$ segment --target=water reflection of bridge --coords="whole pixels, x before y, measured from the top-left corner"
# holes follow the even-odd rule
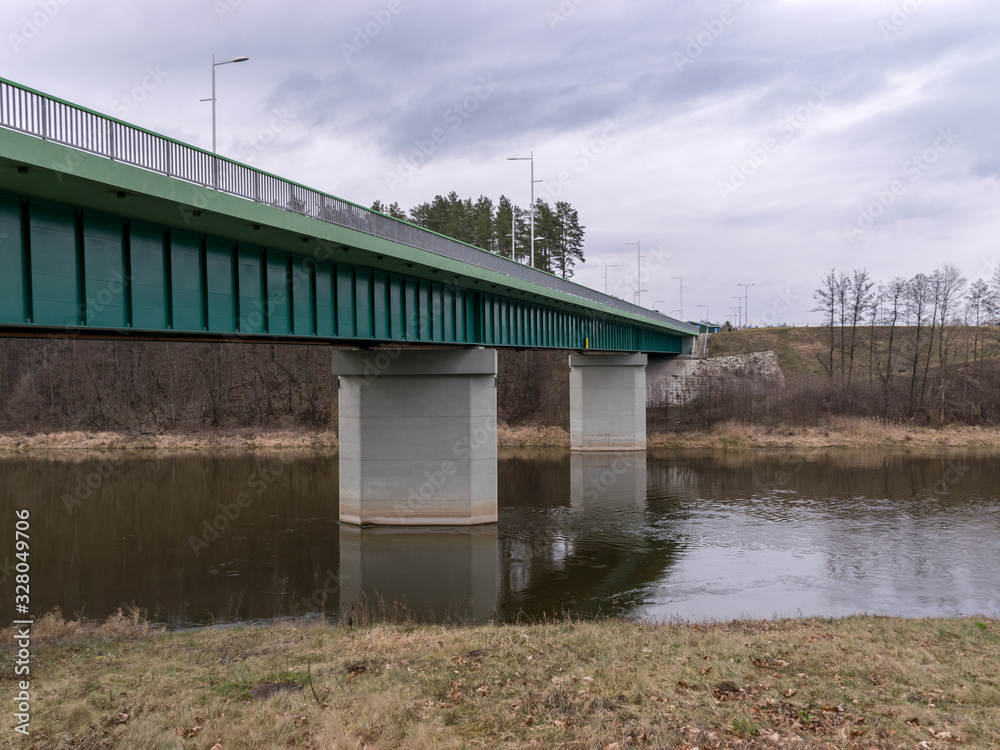
[[[692,454],[640,453],[631,471],[613,456],[536,450],[500,454],[500,525],[478,529],[419,529],[401,535],[370,527],[345,532],[330,511],[329,486],[337,486],[337,465],[323,458],[211,457],[69,461],[3,459],[0,507],[27,507],[48,551],[33,563],[42,586],[33,598],[42,612],[60,606],[65,614],[103,618],[120,606],[138,605],[158,619],[180,624],[336,611],[342,598],[377,589],[384,598],[404,600],[418,615],[488,618],[496,611],[505,618],[561,612],[645,613],[654,616],[735,616],[748,606],[765,616],[803,606],[817,612],[875,610],[884,602],[944,602],[938,609],[911,607],[913,613],[997,608],[995,569],[981,561],[1000,559],[1000,505],[995,454],[980,456],[967,452],[921,457],[883,451],[789,455]],[[233,509],[244,492],[253,498],[249,507]],[[10,530],[10,519],[0,516],[0,537]],[[782,581],[790,575],[803,585],[791,590]]]
[[[677,546],[668,529],[651,530],[646,511],[647,469],[645,453],[559,453],[541,462],[534,453],[524,470],[508,471],[501,483],[502,513],[498,528],[462,529],[406,529],[341,527],[341,606],[346,606],[362,595],[390,602],[399,598],[418,614],[430,613],[461,619],[536,617],[566,613],[586,615],[626,613],[643,602],[643,594],[673,564]]]

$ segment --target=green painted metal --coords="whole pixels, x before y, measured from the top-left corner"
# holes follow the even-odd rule
[[[536,271],[540,282],[529,281],[480,265],[471,264],[356,229],[325,222],[276,206],[247,200],[25,134],[0,128],[0,190],[39,197],[101,212],[117,214],[165,227],[265,246],[323,260],[340,259],[342,251],[353,264],[399,272],[435,282],[445,277],[456,286],[533,300],[538,298],[551,307],[601,318],[631,321],[643,328],[671,332],[683,338],[695,336],[696,328]],[[506,260],[469,246],[468,251],[486,257],[485,265]],[[402,229],[432,234],[398,221]],[[357,212],[373,213],[355,206]]]
[[[257,339],[271,338],[409,344],[442,344],[577,349],[616,351],[682,352],[683,337],[588,311],[575,312],[508,294],[481,291],[345,261],[307,257],[270,247],[175,228],[23,195],[0,192],[0,327],[38,327],[72,334],[80,330],[205,334]]]

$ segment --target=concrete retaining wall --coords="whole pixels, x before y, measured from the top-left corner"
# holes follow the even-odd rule
[[[646,371],[647,407],[659,407],[685,404],[729,381],[749,381],[764,388],[785,388],[785,379],[774,351],[766,351],[701,359],[668,358],[656,359],[650,357]]]

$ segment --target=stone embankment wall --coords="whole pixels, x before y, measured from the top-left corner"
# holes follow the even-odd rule
[[[726,384],[738,384],[745,387],[751,392],[757,389],[785,388],[785,378],[774,351],[765,351],[700,359],[671,358],[657,359],[650,358],[646,372],[647,407],[657,407],[677,405],[688,403],[700,396],[717,392]]]

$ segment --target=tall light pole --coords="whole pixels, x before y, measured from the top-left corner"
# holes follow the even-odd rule
[[[637,283],[636,285],[637,291],[635,295],[636,299],[636,304],[641,304],[641,292],[646,290],[640,290],[639,288],[641,284],[641,248],[640,241],[638,240],[634,242],[623,243],[627,246],[633,245],[637,245]]]
[[[748,287],[756,285],[752,283],[746,284],[738,283],[738,286],[744,287],[744,298],[746,301],[746,317],[747,327],[749,327],[749,318],[748,295]]]
[[[710,320],[708,306],[703,304],[699,304],[698,307],[706,308],[705,309],[705,322],[709,324]]]
[[[732,298],[737,300],[739,305],[739,310],[738,327],[742,329],[742,306],[743,296],[735,296]]]
[[[230,60],[220,61],[216,62],[214,53],[213,52],[212,63],[212,95],[210,99],[203,99],[199,101],[212,101],[212,152],[217,154],[216,133],[216,75],[215,71],[216,67],[227,64],[244,62],[250,59],[246,56],[241,56]]]
[[[609,293],[608,292],[608,269],[611,267],[618,267],[620,264],[609,264],[605,263],[605,272],[604,276],[605,284],[605,294]]]
[[[671,278],[679,280],[680,284],[680,310],[679,310],[681,319],[684,317],[683,310],[683,282],[682,277],[683,276],[679,275]]]
[[[661,303],[665,303],[667,301],[665,300],[660,300],[658,301],[654,301],[652,304],[652,308],[655,312],[656,310],[656,305]]]
[[[641,293],[649,291],[645,289],[638,289],[634,294],[634,304],[640,304],[641,297]]]
[[[544,180],[535,180],[533,169],[533,149],[528,157],[508,157],[507,160],[527,160],[531,162],[531,169],[530,173],[531,181],[530,227],[530,242],[531,246],[530,251],[530,265],[535,268],[535,247],[534,224],[535,207],[534,194],[534,186],[537,182],[541,182]]]

